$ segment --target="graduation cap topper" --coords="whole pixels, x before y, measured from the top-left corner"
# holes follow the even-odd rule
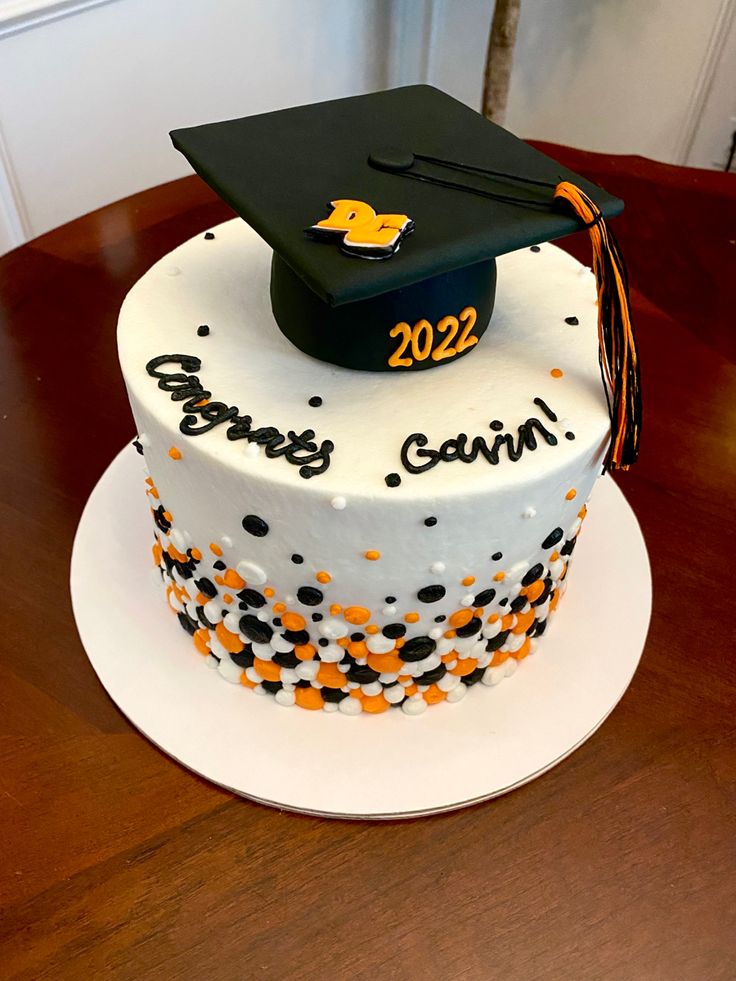
[[[274,315],[281,331],[305,353],[323,360],[359,370],[425,370],[470,354],[491,320],[496,282],[496,255],[589,228],[594,254],[593,266],[598,285],[601,369],[611,412],[613,437],[607,463],[625,467],[637,457],[640,408],[637,361],[629,317],[625,268],[604,218],[620,213],[622,203],[442,92],[428,86],[415,86],[174,131],[171,138],[197,171],[273,248],[270,294]]]

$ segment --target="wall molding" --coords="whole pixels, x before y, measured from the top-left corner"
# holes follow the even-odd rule
[[[0,254],[25,243],[32,235],[31,226],[21,191],[18,183],[1,129],[0,130]]]
[[[736,15],[736,0],[721,0],[706,49],[685,116],[681,131],[673,150],[673,164],[687,165],[697,133],[716,74],[730,28]]]
[[[114,0],[0,0],[0,39],[82,12],[95,7],[114,2]]]

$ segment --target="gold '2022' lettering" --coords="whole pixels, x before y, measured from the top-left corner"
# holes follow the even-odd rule
[[[450,316],[443,317],[436,325],[436,333],[441,337],[435,338],[435,329],[429,321],[421,319],[411,327],[405,322],[400,322],[393,327],[388,335],[392,338],[399,338],[398,346],[388,360],[389,367],[411,367],[415,361],[423,361],[430,357],[433,361],[438,362],[452,358],[478,343],[478,337],[471,334],[477,319],[477,313],[474,307],[463,308],[458,317]]]

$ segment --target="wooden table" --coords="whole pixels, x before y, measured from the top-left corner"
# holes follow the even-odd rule
[[[99,685],[76,634],[68,593],[68,556],[83,503],[106,465],[134,431],[116,358],[115,317],[126,291],[153,261],[188,237],[228,216],[228,211],[195,177],[162,186],[96,212],[30,243],[0,261],[2,436],[0,507],[3,546],[0,779],[0,974],[1,978],[267,979],[502,979],[506,981],[732,981],[736,974],[736,793],[734,633],[736,590],[734,515],[736,392],[733,335],[736,178],[668,168],[634,158],[609,158],[557,149],[558,156],[629,199],[628,215],[618,224],[636,289],[634,298],[644,372],[646,417],[640,465],[619,479],[641,522],[652,559],[655,598],[651,631],[640,669],[620,706],[595,736],[553,772],[504,798],[444,817],[375,825],[302,818],[244,802],[179,768],[132,729]],[[585,241],[570,246],[584,256]]]

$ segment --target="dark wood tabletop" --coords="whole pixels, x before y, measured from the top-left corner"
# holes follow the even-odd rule
[[[70,607],[68,575],[73,535],[85,501],[104,468],[135,432],[116,358],[115,319],[125,293],[148,266],[177,244],[230,215],[197,178],[187,178],[131,197],[41,237],[0,260],[1,388],[0,519],[4,570],[0,608],[0,977],[38,979],[402,979],[537,981],[732,981],[736,975],[736,635],[736,438],[735,295],[736,177],[554,148],[564,162],[627,199],[627,212],[616,224],[630,268],[643,371],[645,414],[640,464],[617,479],[640,520],[650,553],[654,584],[653,620],[640,668],[623,700],[600,730],[568,759],[539,780],[495,801],[435,818],[374,824],[300,817],[243,801],[180,768],[131,727],[100,686],[78,639]],[[565,246],[583,257],[587,247],[584,237]]]

